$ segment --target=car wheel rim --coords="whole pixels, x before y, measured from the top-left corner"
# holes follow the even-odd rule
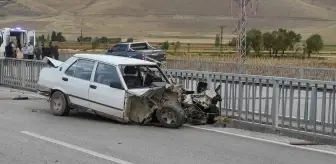
[[[60,111],[62,107],[62,102],[60,98],[61,97],[55,97],[52,102],[53,109],[56,111]]]
[[[161,115],[162,113],[161,118],[165,123],[170,124],[175,124],[177,121],[177,117],[175,113],[171,111],[167,110],[163,110],[161,113]]]

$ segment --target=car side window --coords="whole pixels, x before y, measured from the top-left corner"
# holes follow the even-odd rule
[[[111,87],[119,89],[123,89],[122,85],[118,72],[117,73],[117,68],[114,66],[102,63],[98,63],[98,64],[95,75],[94,80],[94,82],[99,83],[105,85],[111,86]]]
[[[118,51],[126,51],[128,47],[127,45],[120,45]]]
[[[116,46],[112,47],[111,51],[112,49],[112,52],[118,52],[119,50],[119,45],[114,45]]]
[[[85,80],[89,81],[91,77],[92,72],[94,67],[95,62],[93,61],[81,59],[79,59],[70,66],[65,72],[66,75],[74,77]]]

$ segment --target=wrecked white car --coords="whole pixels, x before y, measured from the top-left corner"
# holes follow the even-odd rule
[[[45,62],[49,63],[49,67],[44,67],[40,73],[38,83],[38,92],[43,95],[50,97],[50,107],[54,115],[63,116],[68,115],[71,109],[81,109],[93,111],[96,114],[108,118],[127,123],[132,122],[143,124],[147,124],[155,122],[169,128],[177,128],[188,121],[202,123],[211,122],[215,116],[219,115],[219,111],[216,105],[217,101],[221,101],[221,97],[217,94],[218,88],[215,90],[206,90],[200,86],[198,95],[184,90],[180,85],[175,85],[166,77],[158,66],[152,62],[141,60],[121,57],[91,54],[77,54],[63,62],[49,58],[45,58]]]

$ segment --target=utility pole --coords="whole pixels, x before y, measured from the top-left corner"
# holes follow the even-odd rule
[[[81,37],[80,44],[82,48],[83,40],[83,18],[81,18],[81,34],[80,39]]]
[[[220,52],[222,52],[222,51],[223,45],[222,47],[223,43],[222,45],[223,35],[223,29],[227,26],[220,25],[222,26],[218,26],[220,27]]]
[[[247,32],[246,27],[247,29],[247,24],[246,20],[247,18],[247,14],[246,9],[248,4],[252,1],[257,1],[255,2],[259,3],[259,0],[232,0],[237,3],[239,7],[239,16],[238,20],[237,27],[234,31],[236,32],[237,36],[237,40],[236,44],[237,48],[236,58],[238,63],[244,63],[246,59],[247,48],[246,41]],[[251,7],[252,8],[254,8],[253,2],[252,2]],[[258,4],[257,3],[256,7],[257,9]],[[256,9],[252,9],[255,10],[257,10]]]

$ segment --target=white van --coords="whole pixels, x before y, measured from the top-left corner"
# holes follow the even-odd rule
[[[35,30],[30,30],[30,31],[22,29],[23,28],[3,28],[1,29],[0,30],[0,57],[4,57],[5,55],[5,48],[9,43],[10,41],[14,41],[16,46],[17,45],[19,44],[22,46],[24,46],[24,42],[25,43],[31,42],[35,47],[36,43],[36,39]]]

